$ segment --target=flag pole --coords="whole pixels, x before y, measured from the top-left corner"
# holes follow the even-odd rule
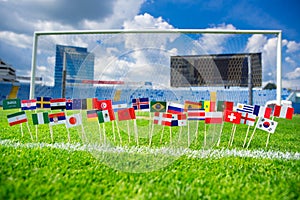
[[[100,123],[97,122],[98,126],[99,133],[100,145],[102,142],[102,135],[101,130]]]
[[[203,145],[205,148],[206,144],[206,125],[205,123],[204,130],[204,143]]]
[[[217,144],[218,147],[220,144],[220,142],[222,134],[224,123],[222,123],[220,133]]]
[[[250,128],[250,125],[248,125],[247,131],[245,137],[243,145],[243,147],[244,149],[247,139]]]
[[[164,125],[161,133],[160,143],[161,145],[163,137],[164,133],[164,130],[165,126]]]
[[[266,147],[267,149],[268,145],[271,133],[269,132],[268,131],[268,135],[266,143]]]
[[[37,142],[38,140],[38,127],[39,126],[35,125],[36,139]]]
[[[236,128],[237,127],[235,123],[234,126],[234,132],[233,133],[231,142],[230,147],[232,146],[233,142],[235,136]]]
[[[198,134],[199,124],[199,120],[198,119],[196,125],[196,129],[195,136],[197,142],[198,139]]]
[[[129,122],[127,119],[127,127],[128,139],[129,145],[131,141],[130,135]]]
[[[21,136],[24,137],[23,129],[22,124],[23,123],[20,124]]]
[[[136,119],[134,119],[134,129],[135,135],[136,145],[139,146],[139,139],[137,127]]]
[[[230,147],[231,141],[233,136],[234,124],[232,124],[231,134],[229,140],[228,145],[228,149]]]
[[[115,120],[117,129],[120,142],[121,145],[122,143],[122,138],[121,137],[119,128],[117,120],[116,122]]]
[[[172,143],[172,130],[171,126],[169,127],[170,133],[170,146]]]
[[[54,142],[53,135],[53,130],[51,125],[49,124],[50,135],[52,143]]]
[[[106,141],[107,137],[106,136],[105,123],[103,123],[102,126],[103,132],[104,144],[106,144]]]
[[[190,133],[189,120],[188,123],[188,147],[190,147]],[[180,133],[182,131],[182,127],[181,126]]]
[[[250,138],[246,148],[248,148],[249,147],[255,133],[257,126],[255,126],[255,127]]]
[[[34,141],[33,136],[30,130],[28,122],[26,122],[27,128],[30,134],[31,140]]]
[[[70,135],[69,128],[65,128],[67,129],[68,137],[68,141],[70,144]]]
[[[114,144],[116,141],[116,137],[115,130],[114,121],[112,121],[112,126],[113,134]]]
[[[154,128],[154,123],[152,123],[152,125],[149,138],[149,146],[150,148],[152,143],[152,139]]]

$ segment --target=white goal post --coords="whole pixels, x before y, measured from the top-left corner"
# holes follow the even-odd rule
[[[213,29],[166,29],[162,30],[156,29],[133,29],[135,30],[127,29],[113,29],[111,30],[80,30],[58,31],[40,31],[34,32],[33,41],[32,55],[31,72],[30,91],[29,98],[31,99],[35,98],[35,83],[37,55],[37,49],[39,36],[54,35],[63,35],[86,34],[103,34],[134,33],[138,34],[149,33],[167,33],[174,34],[178,33],[187,34],[243,34],[272,34],[277,35],[277,44],[276,67],[276,83],[277,87],[276,92],[276,101],[279,105],[281,102],[282,78],[281,80],[282,72],[282,67],[281,63],[282,57],[281,51],[282,47],[282,30],[235,30]]]

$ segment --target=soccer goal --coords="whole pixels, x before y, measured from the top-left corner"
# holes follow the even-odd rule
[[[201,100],[209,98],[209,91],[216,91],[218,99],[229,99],[235,102],[246,102],[253,105],[253,94],[257,105],[269,99],[258,99],[267,96],[254,93],[255,89],[260,89],[264,83],[271,81],[277,84],[276,99],[279,104],[281,97],[281,30],[233,30],[211,29],[179,29],[157,30],[117,30],[53,31],[35,32],[33,45],[30,90],[30,98],[43,95],[42,93],[50,93],[55,97],[94,97],[128,100],[132,97],[146,93],[156,99],[167,99],[181,101],[185,99],[196,100]],[[47,86],[48,90],[36,84],[34,79],[38,76],[44,79],[43,86]]]

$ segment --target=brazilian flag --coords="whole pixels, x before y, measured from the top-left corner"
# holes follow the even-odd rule
[[[163,101],[151,101],[150,104],[150,112],[166,112],[167,104],[167,102]]]

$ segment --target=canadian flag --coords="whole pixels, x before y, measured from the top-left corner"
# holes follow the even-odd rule
[[[284,106],[275,105],[274,110],[273,116],[281,118],[292,119],[294,111],[294,108],[283,105]]]

